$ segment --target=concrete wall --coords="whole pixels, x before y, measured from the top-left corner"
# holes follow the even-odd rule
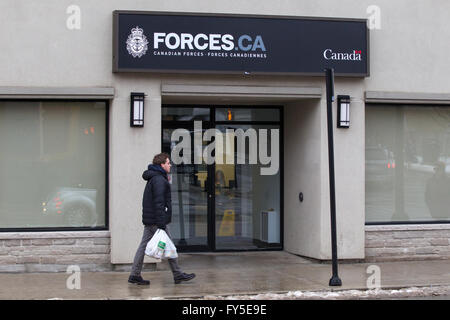
[[[115,98],[111,105],[110,116],[110,171],[109,175],[110,187],[110,219],[112,263],[128,263],[132,262],[143,232],[142,217],[142,194],[146,183],[142,178],[142,173],[152,161],[154,155],[161,151],[161,105],[160,86],[159,82],[143,77],[119,76],[120,81]],[[129,98],[130,92],[144,92],[148,95],[145,100],[145,124],[143,128],[131,128],[129,124]],[[154,261],[146,258],[147,262]]]
[[[331,259],[330,197],[329,180],[326,92],[324,86],[322,100],[300,101],[286,105],[285,110],[285,197],[285,247],[287,251],[319,259]],[[344,259],[360,259],[364,257],[364,196],[364,106],[361,87],[361,81],[337,79],[335,85],[335,94],[351,94],[351,124],[349,129],[336,129],[336,103],[333,104],[333,116],[336,198],[337,235],[338,257]],[[299,192],[304,194],[304,202],[299,201]]]
[[[321,115],[320,100],[305,101],[287,104],[284,110],[284,135],[285,147],[284,168],[285,172],[284,181],[285,186],[284,197],[284,247],[286,251],[304,256],[320,258],[322,238],[321,233],[321,214],[322,210],[321,177]],[[300,203],[299,198],[300,191],[304,196],[304,201]]]
[[[362,83],[357,80],[337,80],[335,84],[335,95],[346,94],[351,95],[350,120],[350,129],[336,129],[336,103],[333,104],[334,154],[335,162],[335,185],[338,258],[347,259],[359,259],[364,257],[365,189],[365,129],[363,92]],[[322,237],[321,258],[331,259],[331,246],[329,194],[328,141],[326,118],[326,103],[324,98],[321,103],[322,117],[321,116],[322,125],[321,144],[322,170],[321,174],[323,183],[321,187],[322,199],[322,214],[321,231]]]
[[[365,80],[365,90],[425,92],[449,92],[450,83],[443,81],[450,70],[450,66],[447,62],[447,54],[450,50],[450,43],[444,40],[449,38],[448,17],[450,2],[443,0],[436,0],[431,3],[418,0],[380,0],[375,3],[370,0],[345,0],[337,2],[332,0],[307,0],[303,1],[289,0],[275,2],[268,0],[229,1],[211,0],[156,0],[152,1],[132,0],[125,2],[119,0],[99,1],[94,2],[86,0],[49,0],[34,2],[23,0],[3,0],[0,4],[0,37],[3,41],[1,56],[8,59],[0,59],[0,85],[60,86],[63,82],[65,86],[120,86],[120,77],[111,73],[112,45],[112,10],[135,10],[158,11],[279,15],[360,18],[368,18],[372,15],[366,12],[370,5],[376,4],[380,9],[380,29],[370,30],[370,44],[371,76]],[[81,30],[69,30],[65,25],[70,14],[66,13],[67,8],[74,4],[81,8]],[[147,79],[157,79],[161,76],[149,75]]]

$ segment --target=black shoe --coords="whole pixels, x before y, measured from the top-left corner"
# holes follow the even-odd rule
[[[174,276],[174,280],[175,284],[179,284],[180,283],[183,281],[188,281],[194,278],[195,278],[196,275],[193,273],[189,274],[183,273],[182,274],[175,277]]]
[[[150,285],[150,281],[146,280],[143,279],[142,276],[136,276],[130,275],[128,281],[130,283],[136,284],[139,285]]]

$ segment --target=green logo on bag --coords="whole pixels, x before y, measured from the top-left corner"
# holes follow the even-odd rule
[[[162,249],[163,251],[165,249],[166,243],[162,241],[159,241],[158,244],[158,248]]]

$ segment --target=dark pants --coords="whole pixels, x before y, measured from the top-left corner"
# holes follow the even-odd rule
[[[145,251],[147,244],[156,232],[158,228],[156,225],[145,225],[144,228],[143,236],[140,244],[137,250],[134,260],[132,268],[131,275],[136,276],[140,276],[141,274],[145,253]],[[178,265],[177,259],[168,259],[168,261],[174,277],[182,274],[182,272]],[[171,240],[172,238],[168,227],[167,225],[165,230]]]

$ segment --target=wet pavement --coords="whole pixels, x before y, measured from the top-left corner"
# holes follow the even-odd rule
[[[312,261],[283,251],[268,252],[210,253],[180,254],[179,263],[184,272],[195,272],[197,276],[194,280],[176,285],[174,284],[167,262],[159,263],[156,271],[142,273],[143,277],[151,281],[151,286],[139,286],[127,283],[129,272],[84,272],[81,268],[80,279],[80,289],[67,289],[75,284],[73,274],[63,273],[26,273],[20,274],[0,273],[0,299],[176,299],[185,298],[200,299],[213,296],[247,295],[268,294],[266,293],[281,294],[291,292],[323,292],[351,290],[366,290],[376,283],[374,268],[380,271],[379,276],[381,289],[394,289],[414,287],[423,287],[450,286],[450,260],[388,262],[372,263],[339,263],[339,275],[342,281],[342,287],[329,287],[328,283],[331,276],[331,264]]]

